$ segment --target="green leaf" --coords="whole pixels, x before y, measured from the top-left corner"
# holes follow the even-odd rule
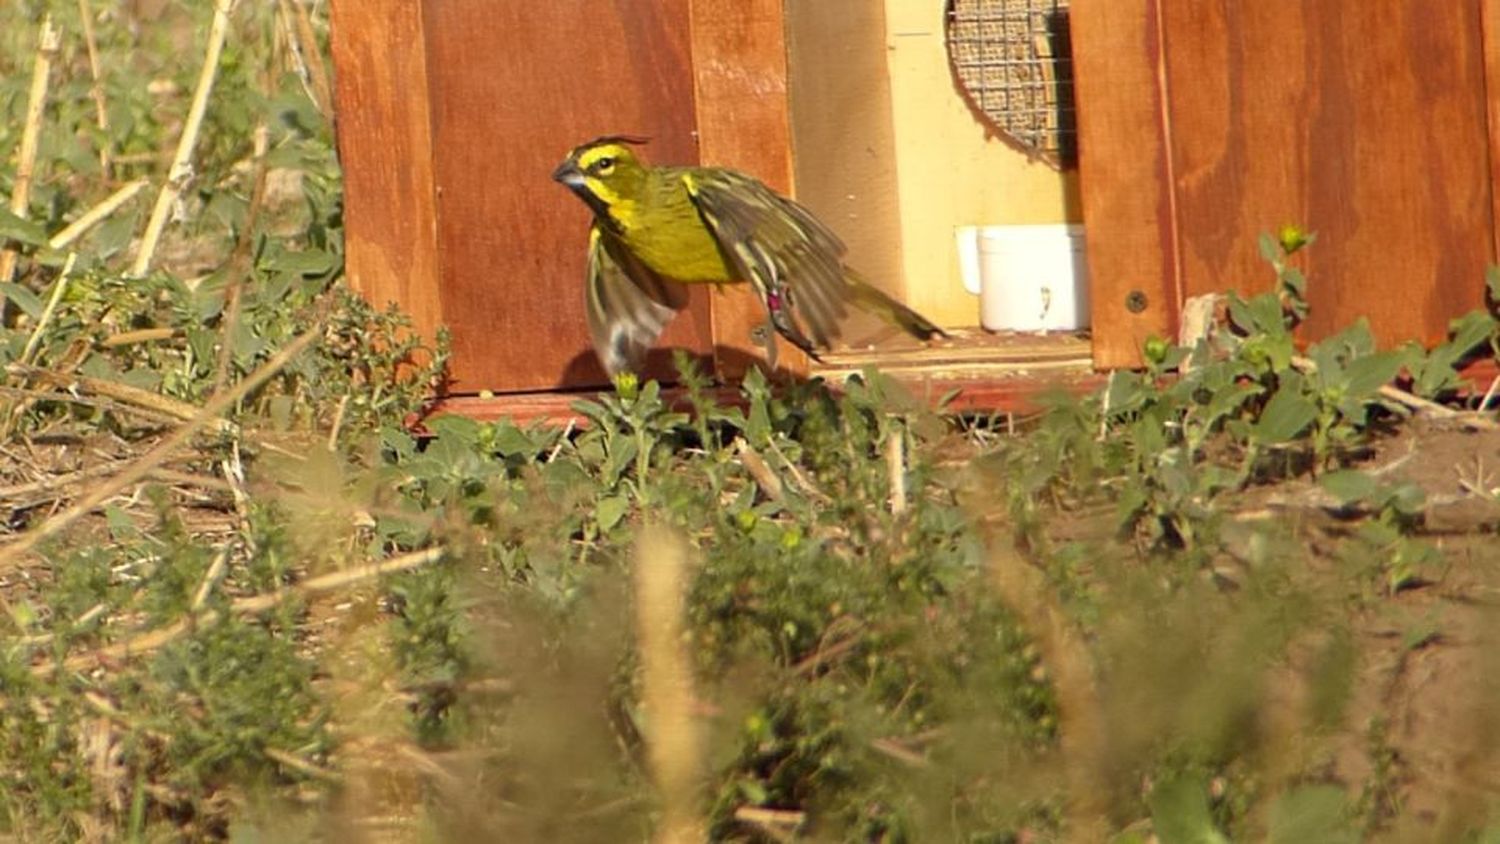
[[[14,240],[23,244],[31,246],[41,246],[46,244],[48,236],[44,227],[38,222],[18,216],[6,208],[0,206],[0,239]]]
[[[340,264],[337,255],[318,249],[308,249],[296,252],[279,252],[269,256],[262,261],[262,267],[267,270],[286,272],[309,276],[320,276],[329,273]]]
[[[455,414],[442,414],[427,420],[426,425],[433,435],[439,439],[470,447],[478,442],[481,424],[471,418]]]
[[[1352,844],[1360,839],[1345,820],[1346,804],[1343,790],[1333,785],[1309,785],[1296,788],[1280,796],[1270,810],[1269,844],[1303,844],[1308,841],[1326,844]]]
[[[1214,827],[1208,803],[1208,796],[1201,784],[1186,777],[1160,784],[1151,794],[1150,805],[1154,830],[1162,844],[1229,844],[1228,839]]]
[[[1406,360],[1406,355],[1399,351],[1388,351],[1357,358],[1349,362],[1344,372],[1346,395],[1358,397],[1369,396],[1392,381],[1400,371]]]
[[[1488,297],[1489,302],[1493,305],[1500,306],[1500,266],[1495,265],[1491,265],[1486,268],[1485,274]]]
[[[24,286],[10,282],[2,282],[0,286],[0,295],[11,302],[24,313],[33,320],[39,319],[45,307],[40,297]]]
[[[1374,498],[1382,487],[1377,480],[1363,471],[1347,469],[1326,473],[1320,480],[1321,486],[1345,505]]]
[[[501,455],[506,457],[515,456],[531,456],[536,454],[539,449],[534,441],[527,433],[508,421],[496,422],[494,441],[495,450]]]
[[[598,502],[595,515],[601,532],[607,532],[616,526],[628,511],[629,507],[629,499],[623,495],[611,495],[603,498]]]
[[[1267,403],[1252,430],[1252,435],[1262,443],[1273,444],[1288,442],[1304,431],[1316,418],[1318,407],[1290,383],[1283,385]]]
[[[1281,250],[1275,238],[1269,233],[1262,232],[1259,237],[1258,242],[1259,252],[1262,258],[1269,263],[1275,264],[1281,259]]]

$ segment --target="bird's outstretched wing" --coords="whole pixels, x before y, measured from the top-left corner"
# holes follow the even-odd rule
[[[595,349],[606,371],[612,376],[623,371],[637,371],[642,367],[646,353],[670,321],[687,303],[687,291],[679,284],[662,278],[634,256],[615,234],[596,221],[591,228],[586,287],[586,315]]]
[[[779,195],[758,180],[734,171],[715,169],[711,171],[684,171],[681,177],[690,197],[737,274],[753,284],[777,330],[816,359],[816,349],[827,349],[838,331],[852,293],[842,262],[845,247],[838,237],[802,206]]]

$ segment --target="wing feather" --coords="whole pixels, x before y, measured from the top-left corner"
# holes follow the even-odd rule
[[[836,235],[797,203],[779,195],[759,181],[733,170],[715,170],[708,174],[684,173],[683,181],[701,216],[723,248],[737,273],[752,283],[764,303],[773,295],[785,301],[786,319],[789,338],[810,352],[813,346],[827,348],[838,334],[840,321],[847,315],[852,292],[842,262],[846,248]],[[773,322],[779,317],[772,308]]]
[[[596,221],[591,229],[586,288],[586,315],[594,347],[606,371],[612,376],[623,371],[639,371],[650,348],[670,321],[687,304],[687,291],[679,284],[662,278],[632,254],[616,235]]]

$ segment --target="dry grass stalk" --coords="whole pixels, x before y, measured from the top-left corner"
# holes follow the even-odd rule
[[[418,568],[441,560],[447,553],[445,548],[437,547],[406,554],[377,563],[359,566],[306,580],[296,586],[279,589],[270,593],[238,599],[231,603],[230,611],[235,614],[254,614],[270,610],[293,596],[307,597],[340,589],[385,575]],[[68,657],[60,664],[64,670],[77,671],[103,661],[119,660],[152,652],[194,630],[217,622],[222,617],[217,610],[209,610],[185,618],[171,624],[89,652]],[[57,662],[49,661],[32,666],[32,673],[45,676],[60,667]]]
[[[806,818],[805,813],[800,811],[773,809],[745,806],[736,809],[734,814],[735,820],[757,827],[764,833],[777,841],[794,841]]]
[[[227,36],[230,15],[237,0],[216,0],[205,58],[183,130],[166,179],[159,194],[142,238],[130,275],[143,276],[149,268],[162,232],[172,208],[191,177],[191,160],[211,92],[218,73],[221,53]]]
[[[267,173],[266,155],[269,147],[269,129],[261,122],[254,131],[253,152],[253,186],[247,212],[229,263],[227,296],[221,333],[220,347],[215,369],[214,390],[221,389],[228,379],[230,366],[233,359],[235,330],[241,319],[243,289],[246,277],[251,271],[249,256],[254,240],[253,233],[264,201]]]
[[[10,212],[19,217],[26,217],[29,207],[31,187],[34,179],[41,125],[50,79],[52,61],[60,48],[60,32],[53,26],[49,15],[42,21],[29,94],[26,115],[17,156],[17,166],[9,207]],[[13,279],[18,256],[16,249],[7,248],[0,252],[0,282],[8,282]]]
[[[67,283],[76,261],[76,253],[69,253],[61,272],[53,285],[52,292],[24,347],[18,362],[23,366],[30,366],[39,348],[44,331],[52,320],[63,295],[66,291]],[[0,425],[0,439],[8,439],[21,415],[30,404],[31,398],[23,396],[20,400],[10,404]]]
[[[200,408],[190,404],[140,388],[108,380],[56,372],[52,370],[9,363],[4,371],[11,376],[19,375],[48,383],[68,393],[71,400],[86,401],[89,394],[100,396],[137,407],[181,421],[193,420],[199,416]],[[216,432],[233,433],[237,427],[227,420],[217,419],[208,423]]]
[[[0,548],[0,570],[16,565],[20,557],[32,551],[42,542],[52,537],[107,500],[142,479],[167,460],[199,431],[218,420],[218,416],[275,375],[297,355],[308,348],[321,336],[322,328],[320,323],[290,343],[253,373],[233,387],[213,397],[196,415],[113,478],[89,491],[66,510],[56,514],[38,527],[29,531],[13,542]]]
[[[52,236],[47,243],[51,249],[61,249],[67,247],[96,225],[112,214],[131,199],[149,184],[148,179],[138,179],[122,186],[105,199],[90,209],[72,223]]]
[[[890,503],[891,510],[894,515],[900,515],[906,512],[908,504],[905,469],[904,433],[898,424],[892,427],[888,434],[885,451],[889,475]]]
[[[637,631],[642,673],[642,701],[650,724],[646,752],[664,811],[654,839],[658,844],[686,844],[705,840],[704,829],[696,811],[702,755],[702,738],[695,718],[693,683],[689,659],[684,649],[684,607],[688,560],[687,544],[663,527],[644,530],[637,545],[634,568]]]
[[[306,6],[299,0],[278,0],[296,72],[308,95],[320,112],[331,121],[333,112],[331,89],[328,72]]]
[[[213,590],[225,572],[230,554],[230,547],[226,545],[216,555],[208,570],[204,575],[194,596],[190,609],[195,614],[202,610]]]
[[[111,152],[107,138],[109,126],[107,103],[102,81],[102,75],[97,43],[93,27],[93,15],[89,0],[78,0],[78,4],[89,64],[92,82],[90,93],[95,105],[96,122],[103,140],[99,152],[101,167],[105,178],[109,179],[111,167]]]
[[[19,363],[24,366],[29,366],[33,361],[40,344],[43,333],[54,317],[58,306],[66,290],[69,279],[77,259],[76,253],[69,252],[59,275],[53,285],[52,292],[20,356]]]
[[[778,501],[784,499],[784,490],[781,480],[773,473],[760,455],[744,439],[736,440],[736,448],[740,461],[755,482],[770,499]]]
[[[122,332],[108,337],[100,341],[100,346],[106,348],[113,348],[121,346],[171,339],[184,333],[179,329],[163,327],[159,328],[143,329]]]

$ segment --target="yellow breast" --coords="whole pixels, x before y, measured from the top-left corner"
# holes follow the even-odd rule
[[[627,247],[654,271],[663,276],[683,283],[704,282],[720,283],[737,280],[725,261],[718,244],[704,223],[681,181],[673,174],[667,173],[654,179],[644,201],[618,205],[611,209],[622,230],[622,237]]]

